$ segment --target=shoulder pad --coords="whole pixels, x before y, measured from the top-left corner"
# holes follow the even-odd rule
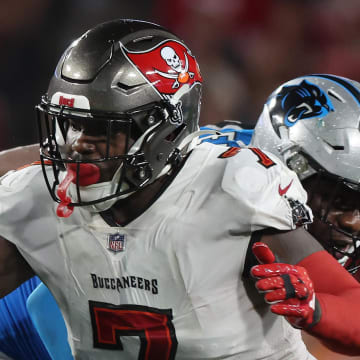
[[[273,227],[279,229],[292,229],[298,226],[311,221],[312,217],[311,211],[305,204],[307,200],[307,193],[303,188],[295,172],[289,169],[274,155],[256,148],[249,148],[245,149],[236,149],[235,154],[227,157],[227,162],[222,183],[223,190],[229,194],[239,202],[244,210],[252,213],[252,218],[251,222],[256,226],[265,227]],[[304,207],[304,219],[300,219],[296,218],[299,206]]]
[[[29,166],[16,170],[12,170],[7,173],[0,178],[0,188],[5,189],[16,189],[20,190],[27,186],[38,173],[42,171],[41,166]]]

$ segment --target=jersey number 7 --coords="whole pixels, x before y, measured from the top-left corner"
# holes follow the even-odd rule
[[[92,301],[89,301],[89,305],[93,331],[94,348],[99,348],[117,350],[123,351],[123,345],[121,341],[121,336],[138,336],[140,340],[140,348],[138,360],[171,360],[175,358],[178,343],[176,338],[175,331],[172,321],[172,313],[171,309],[158,309],[150,307],[135,305],[121,305],[117,306],[112,304]]]

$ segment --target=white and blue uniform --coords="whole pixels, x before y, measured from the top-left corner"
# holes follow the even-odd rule
[[[199,137],[202,142],[209,142],[214,144],[226,146],[231,147],[243,147],[249,145],[254,131],[253,129],[244,129],[240,127],[241,123],[237,123],[233,121],[229,122],[225,122],[217,125],[208,125],[200,128],[203,130],[211,130],[209,131],[217,130],[220,134],[214,134],[208,135],[204,134]]]
[[[0,300],[0,359],[31,360],[35,360],[39,359],[44,360],[50,359],[47,351],[42,342],[36,329],[29,316],[26,306],[26,301],[28,297],[40,282],[39,277],[33,277],[27,281],[18,288],[8,295]]]
[[[4,177],[0,186],[0,234],[14,244],[55,296],[66,321],[70,343],[76,359],[222,359],[312,359],[302,342],[300,332],[292,328],[283,317],[272,314],[250,280],[243,277],[247,249],[254,231],[269,227],[285,230],[296,228],[290,199],[305,203],[306,195],[295,174],[275,159],[273,166],[264,167],[256,153],[248,149],[226,155],[228,148],[209,144],[202,144],[194,149],[180,172],[153,205],[128,225],[120,228],[108,223],[98,214],[77,207],[70,218],[59,219],[55,213],[55,206],[43,184],[41,170],[34,166]],[[285,196],[278,193],[279,185],[286,186],[291,182],[291,186]]]
[[[41,282],[29,296],[26,302],[27,308],[31,319],[52,360],[69,360],[73,359],[67,339],[67,332],[64,320],[57,304],[54,298],[46,286]]]

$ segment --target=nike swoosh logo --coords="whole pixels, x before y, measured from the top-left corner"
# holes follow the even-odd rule
[[[281,188],[280,183],[279,185],[278,192],[279,190],[279,195],[282,196],[287,193],[287,192],[291,186],[293,181],[292,179],[291,181],[285,188]]]

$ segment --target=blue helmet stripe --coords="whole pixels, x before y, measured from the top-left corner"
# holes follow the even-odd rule
[[[360,106],[360,91],[350,82],[343,78],[331,75],[325,74],[312,74],[311,77],[320,77],[325,78],[336,83],[341,86],[351,94],[358,103]]]

